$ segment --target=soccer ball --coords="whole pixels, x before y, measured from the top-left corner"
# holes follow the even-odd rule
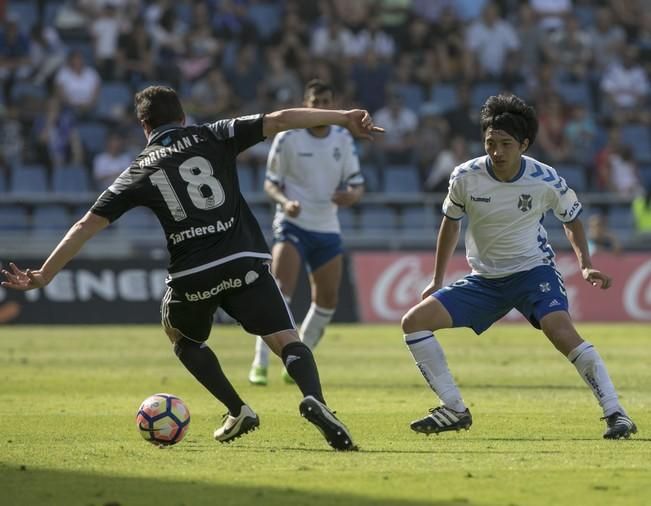
[[[181,441],[189,428],[190,416],[188,408],[181,399],[173,395],[165,393],[159,393],[146,398],[141,405],[136,416],[136,425],[142,437],[153,444],[162,445],[173,445]]]

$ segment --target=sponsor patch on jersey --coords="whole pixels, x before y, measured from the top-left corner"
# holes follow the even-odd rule
[[[540,283],[539,286],[541,292],[546,293],[551,291],[551,287],[549,282],[542,282],[544,283]]]
[[[471,201],[478,202],[490,203],[491,201],[491,197],[479,197],[471,195]],[[456,204],[454,205],[459,205],[457,204]]]
[[[242,287],[243,283],[241,279],[237,278],[230,278],[222,281],[217,285],[209,290],[198,291],[194,292],[185,292],[185,297],[188,302],[197,302],[211,298],[226,290],[238,288]]]

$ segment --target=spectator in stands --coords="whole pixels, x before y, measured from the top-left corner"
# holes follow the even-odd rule
[[[382,30],[379,17],[376,15],[372,15],[367,20],[361,30],[353,33],[350,42],[344,46],[344,55],[349,58],[358,59],[362,57],[368,51],[374,51],[380,60],[390,61],[393,57],[396,51],[395,43],[392,36]]]
[[[132,88],[137,88],[142,83],[146,81],[153,81],[155,73],[152,49],[152,43],[146,31],[142,28],[144,25],[144,18],[139,17],[134,19],[132,24],[125,24],[122,32],[119,38],[116,59],[116,75],[119,80],[123,80],[130,84]]]
[[[325,23],[321,26],[316,28],[312,33],[310,48],[311,53],[315,56],[325,58],[331,61],[336,61],[341,59],[344,55],[346,46],[350,44],[352,37],[351,33],[335,16],[331,16],[325,19]]]
[[[575,16],[568,16],[564,25],[549,36],[549,42],[543,46],[548,61],[555,67],[565,80],[578,81],[583,81],[587,79],[593,59],[590,35],[580,27],[578,20]]]
[[[529,3],[521,3],[518,12],[516,28],[520,42],[521,64],[522,73],[526,76],[534,74],[541,62],[542,56],[542,51],[547,42],[547,34],[538,22],[537,15]]]
[[[35,144],[34,148],[37,154],[37,162],[41,163],[51,170],[68,165],[83,165],[84,153],[81,140],[77,128],[77,123],[74,111],[70,108],[64,106],[58,97],[54,96],[48,100],[46,111],[36,118],[33,125],[33,132],[32,137]]]
[[[633,156],[633,151],[631,147],[627,145],[621,145],[618,150],[611,152],[604,167],[605,171],[604,175],[608,190],[615,192],[623,197],[632,199],[641,193],[642,189],[641,181],[639,177],[637,164]]]
[[[256,98],[258,91],[258,87],[262,83],[264,75],[259,60],[257,45],[251,43],[241,46],[238,52],[234,67],[225,70],[225,74],[236,96],[241,100],[243,104]]]
[[[215,67],[208,72],[205,76],[200,78],[194,83],[190,89],[189,96],[186,97],[185,107],[186,111],[194,116],[199,122],[206,121],[215,117],[234,116],[239,107],[239,101],[234,94],[230,85],[219,67]]]
[[[66,51],[57,31],[53,26],[46,26],[41,24],[37,24],[31,29],[30,40],[30,60],[31,74],[30,78],[35,85],[51,85],[56,72],[66,60]]]
[[[0,105],[0,175],[3,171],[7,172],[9,168],[18,166],[23,160],[23,154],[24,142],[22,134],[22,125],[20,121],[19,106],[12,104],[5,106]]]
[[[96,16],[90,26],[89,32],[92,37],[96,69],[104,80],[113,80],[116,76],[116,62],[119,37],[125,23],[120,17],[115,6],[107,1],[99,10]]]
[[[540,26],[544,29],[550,31],[561,29],[567,17],[572,11],[572,0],[529,0],[529,3],[534,11],[539,21]]]
[[[20,29],[16,19],[11,17],[7,17],[0,31],[0,82],[5,103],[11,103],[12,99],[12,89],[16,81],[27,77],[30,71],[29,49],[29,38]]]
[[[539,105],[538,109],[540,112],[539,116],[538,149],[541,151],[540,158],[549,160],[553,163],[567,161],[570,155],[569,146],[565,134],[565,130],[567,123],[567,119],[565,115],[565,107],[558,95],[552,97],[547,103]]]
[[[591,255],[598,252],[612,252],[619,255],[621,249],[621,245],[618,237],[608,229],[607,218],[604,214],[598,213],[590,216],[588,223],[587,237],[588,241],[588,248]]]
[[[132,154],[125,149],[123,136],[116,132],[108,134],[105,151],[96,155],[93,161],[93,165],[92,174],[96,189],[103,190],[112,184],[121,173],[128,168],[131,163],[133,158]]]
[[[517,34],[512,25],[505,19],[500,17],[497,5],[490,1],[485,7],[480,19],[472,23],[467,30],[465,41],[466,46],[465,65],[466,76],[472,79],[481,80],[498,80],[503,81],[513,79],[518,68],[517,52],[520,46],[520,42]]]
[[[95,69],[85,63],[83,54],[79,51],[75,50],[70,53],[66,63],[57,73],[55,77],[55,83],[57,90],[57,94],[64,106],[72,108],[78,116],[84,116],[92,114],[95,105],[99,95],[101,81],[99,75]]]
[[[268,68],[265,76],[264,83],[269,94],[277,101],[287,104],[300,102],[301,92],[301,81],[295,71],[287,66],[285,60],[281,51],[276,48],[271,48],[266,52]]]
[[[296,70],[300,65],[309,60],[310,35],[310,29],[295,11],[287,12],[282,22],[282,28],[270,39],[270,45],[280,52],[285,63],[290,68]]]
[[[464,42],[464,30],[462,25],[453,6],[447,6],[443,10],[431,29],[432,41],[436,55],[438,65],[437,70],[443,80],[458,80],[462,78],[463,74],[463,57],[465,49]]]
[[[651,234],[651,186],[647,186],[645,194],[638,195],[633,201],[632,206],[632,210],[635,221],[636,232],[644,234]]]
[[[601,87],[606,104],[606,114],[618,122],[629,122],[641,120],[644,116],[646,103],[649,93],[649,81],[644,69],[638,62],[638,48],[632,45],[621,47],[621,61],[617,61],[608,66],[601,80]]]
[[[454,135],[450,143],[449,147],[440,152],[437,157],[425,182],[425,190],[435,192],[446,192],[448,188],[448,184],[450,176],[454,168],[471,158],[465,138],[459,135]]]
[[[445,114],[445,118],[449,125],[450,131],[456,135],[460,135],[472,143],[470,152],[481,152],[481,143],[475,140],[480,129],[479,120],[479,113],[477,108],[472,106],[471,99],[471,87],[469,83],[463,82],[456,87],[457,95],[456,106],[450,110]]]
[[[156,70],[156,77],[165,82],[171,83],[174,87],[178,87],[181,81],[181,77],[178,65],[179,58],[186,53],[184,31],[184,27],[176,16],[173,5],[164,6],[159,16],[150,26],[150,34],[152,41],[153,57]]]
[[[418,166],[421,181],[425,181],[427,178],[437,157],[446,144],[450,130],[448,123],[445,118],[441,113],[441,109],[439,105],[433,102],[428,102],[421,105],[420,112],[419,125],[415,133],[414,149],[415,161]]]
[[[215,35],[210,22],[210,12],[207,4],[202,2],[196,2],[193,7],[193,19],[189,30],[185,33],[184,54],[179,60],[178,65],[182,73],[183,79],[188,82],[192,82],[204,74],[218,62],[222,49],[222,45]]]
[[[359,103],[366,109],[371,110],[379,110],[385,105],[386,91],[391,75],[391,68],[389,64],[382,62],[374,51],[367,51],[362,61],[355,63],[352,68],[351,79],[354,85],[355,100]]]
[[[577,162],[587,168],[595,155],[595,150],[597,135],[597,125],[592,112],[582,105],[576,105],[571,108],[571,115],[565,126],[564,135],[568,149],[570,160]]]
[[[413,149],[415,142],[418,125],[418,117],[415,112],[406,107],[401,94],[390,92],[387,106],[382,108],[375,113],[376,121],[380,124],[386,125],[386,130],[383,136],[377,138],[372,147],[373,156],[377,165],[383,167],[389,164],[407,164],[415,162]]]
[[[605,5],[596,9],[595,22],[588,31],[591,38],[591,46],[593,50],[594,61],[597,67],[593,70],[600,74],[612,63],[617,59],[617,53],[618,49],[626,40],[626,34],[622,27],[613,22],[613,15],[611,9]]]

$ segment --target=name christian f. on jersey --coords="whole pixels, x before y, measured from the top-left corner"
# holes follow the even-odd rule
[[[443,205],[443,214],[453,220],[461,219],[465,214],[468,218],[468,227],[466,231],[466,254],[473,273],[487,277],[502,277],[518,272],[529,270],[540,265],[554,265],[554,252],[549,244],[543,222],[544,215],[551,210],[557,219],[564,223],[572,222],[583,210],[574,191],[568,187],[564,179],[551,167],[527,156],[522,157],[520,171],[512,180],[505,182],[498,180],[493,171],[489,156],[484,156],[469,161],[455,168],[451,175],[448,194]]]
[[[199,126],[164,125],[152,131],[147,146],[135,160],[98,199],[90,211],[113,221],[133,207],[146,206],[155,213],[165,232],[170,258],[169,272],[172,278],[186,276],[241,257],[270,258],[268,247],[257,222],[240,192],[235,160],[238,153],[263,139],[261,115],[219,121]]]
[[[301,213],[295,218],[285,216],[281,206],[277,206],[274,224],[278,225],[281,221],[288,221],[304,229],[312,231],[339,233],[340,229],[337,213],[337,206],[331,200],[333,193],[342,185],[360,185],[364,183],[354,142],[350,133],[343,127],[331,127],[326,137],[316,137],[305,129],[282,132],[275,137],[268,157],[266,178],[282,187],[288,198],[301,202]]]

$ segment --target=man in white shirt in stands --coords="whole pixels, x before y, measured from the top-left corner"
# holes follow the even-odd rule
[[[349,207],[359,201],[364,191],[364,183],[353,138],[346,129],[328,126],[282,132],[275,137],[269,154],[264,190],[278,204],[273,225],[275,243],[272,250],[272,271],[288,304],[295,290],[301,267],[304,263],[309,273],[312,298],[310,307],[300,329],[301,341],[314,350],[336,310],[343,265],[341,232],[337,212],[339,207]],[[305,86],[304,105],[311,108],[331,108],[333,104],[333,92],[331,86],[315,78]],[[248,380],[253,384],[266,385],[268,381],[268,362],[269,348],[259,337]],[[288,382],[292,381],[283,369],[283,378]]]
[[[467,161],[451,173],[448,194],[443,205],[443,218],[438,235],[433,278],[422,294],[422,300],[408,311],[401,321],[405,341],[428,385],[441,401],[441,405],[430,410],[430,414],[411,423],[411,430],[427,434],[470,428],[472,417],[448,368],[444,352],[433,333],[441,328],[470,327],[479,335],[515,307],[535,327],[541,329],[554,346],[574,365],[599,402],[607,425],[603,438],[611,439],[628,438],[638,430],[620,403],[603,361],[595,348],[578,334],[568,312],[568,299],[561,274],[555,269],[554,254],[542,224],[545,213],[550,210],[563,224],[567,236],[576,254],[584,279],[596,287],[607,289],[611,284],[611,278],[592,266],[583,227],[578,217],[583,209],[576,195],[552,167],[523,155],[534,142],[538,128],[535,110],[513,95],[491,96],[481,109],[480,120],[486,156]],[[466,256],[473,273],[447,286],[443,286],[445,271],[459,238],[460,221],[465,214],[468,219],[466,238]]]

